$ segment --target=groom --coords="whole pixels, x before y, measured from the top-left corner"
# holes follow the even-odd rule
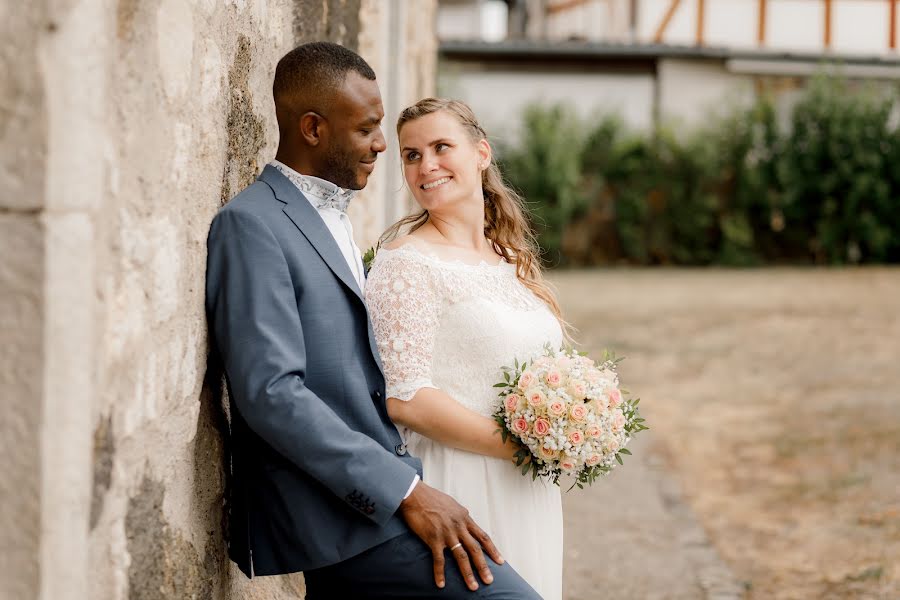
[[[537,594],[505,563],[488,537],[453,499],[421,481],[421,461],[409,455],[386,411],[384,378],[363,298],[364,272],[345,209],[354,192],[364,187],[385,142],[380,126],[384,113],[374,72],[361,57],[338,45],[318,42],[302,45],[283,57],[276,68],[273,90],[280,137],[276,158],[249,187],[227,204],[213,220],[208,239],[206,305],[214,346],[224,365],[231,402],[232,472],[229,555],[248,576],[305,571],[308,599],[419,598],[538,598]]]

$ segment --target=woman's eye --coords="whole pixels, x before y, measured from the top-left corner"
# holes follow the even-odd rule
[[[414,152],[409,152],[406,156],[406,160],[408,161],[412,161],[417,159],[418,157],[418,153]]]

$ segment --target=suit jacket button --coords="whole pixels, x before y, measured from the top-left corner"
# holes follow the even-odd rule
[[[397,455],[402,456],[406,455],[407,451],[406,445],[402,443],[395,446],[395,451]]]

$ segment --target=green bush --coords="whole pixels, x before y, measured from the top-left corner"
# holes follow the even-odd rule
[[[506,176],[518,190],[523,192],[529,204],[538,238],[548,262],[558,264],[561,258],[560,251],[562,238],[567,226],[585,203],[580,191],[581,173],[580,164],[583,148],[583,137],[581,125],[568,107],[561,105],[544,108],[534,105],[527,108],[524,113],[523,135],[518,149],[505,148],[500,150],[502,167]]]
[[[677,136],[663,129],[650,134],[630,133],[617,118],[605,117],[590,125],[581,124],[566,107],[528,107],[521,146],[502,153],[508,179],[532,202],[539,239],[552,264],[588,265],[613,263],[707,265],[752,265],[777,262],[900,262],[900,141],[898,96],[853,89],[841,79],[819,77],[813,80],[789,116],[787,127],[779,127],[774,105],[764,99],[749,108],[739,109],[701,129]]]

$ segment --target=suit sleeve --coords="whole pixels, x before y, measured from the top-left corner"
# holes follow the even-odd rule
[[[377,524],[384,524],[398,507],[416,474],[415,470],[368,436],[353,430],[320,398],[304,385],[307,349],[304,344],[303,327],[297,309],[296,298],[285,257],[274,235],[257,216],[234,210],[223,210],[213,220],[208,240],[206,298],[209,321],[230,382],[233,399],[238,410],[252,430],[279,452],[330,490],[338,499],[359,510],[350,500],[360,492],[369,499],[369,509],[359,511]]]

